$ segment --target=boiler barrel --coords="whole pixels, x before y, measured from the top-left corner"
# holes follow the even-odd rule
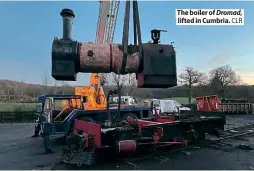
[[[74,41],[66,41],[55,39],[52,46],[52,77],[58,80],[64,80],[75,81],[77,73],[108,73],[112,72],[122,74],[133,73],[137,73],[139,69],[140,61],[139,53],[135,49],[138,49],[133,46],[128,47],[134,49],[132,52],[128,53],[126,59],[126,65],[122,66],[123,61],[124,57],[123,49],[123,45],[115,44],[103,44],[85,43]]]
[[[84,43],[80,43],[79,52],[80,65],[79,72],[91,72],[108,73],[113,72],[117,73],[121,73],[122,64],[123,60],[123,45],[113,44],[100,44]],[[140,60],[139,62],[139,56],[138,52],[130,53],[127,56],[126,66],[123,70],[127,73],[134,73],[138,72]]]

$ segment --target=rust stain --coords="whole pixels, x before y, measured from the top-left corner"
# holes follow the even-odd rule
[[[123,59],[123,45],[115,44],[102,44],[84,43],[80,43],[79,50],[80,66],[80,70],[79,72],[104,73],[108,73],[113,72],[122,74],[126,74],[124,73],[120,73]],[[128,70],[129,73],[134,73],[138,72],[140,60],[139,62],[139,56],[138,52],[134,53],[129,53],[127,56],[127,61],[125,70]]]

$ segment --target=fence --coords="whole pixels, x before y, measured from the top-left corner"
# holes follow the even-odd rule
[[[1,112],[0,110],[0,122],[32,122],[36,120],[37,118],[37,114],[36,116],[35,111],[21,112]]]

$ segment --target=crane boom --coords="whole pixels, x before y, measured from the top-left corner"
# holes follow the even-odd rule
[[[110,2],[108,16],[106,26],[105,34],[104,39],[105,43],[109,44],[112,43],[113,43],[114,33],[115,33],[115,29],[118,13],[120,1],[118,0],[110,0],[112,1],[108,1]]]
[[[109,10],[110,1],[98,1],[100,2],[99,11],[98,20],[97,25],[96,38],[95,42],[99,44],[103,44],[104,42],[105,28],[106,28],[108,12]]]
[[[116,23],[119,7],[120,0],[112,0],[110,1],[100,1],[99,13],[97,26],[96,37],[96,43],[101,44],[106,43],[104,44],[109,44],[113,42],[114,35]]]
[[[120,1],[118,0],[112,0],[110,1],[98,1],[100,2],[98,20],[97,25],[96,38],[95,42],[98,44],[109,44],[113,42],[114,35],[117,18],[119,7]],[[106,74],[99,74],[95,73],[97,74],[91,74],[90,84],[95,86],[97,87],[104,84],[106,81]]]

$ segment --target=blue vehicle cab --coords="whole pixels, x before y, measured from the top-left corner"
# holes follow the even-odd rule
[[[64,100],[64,98],[69,99],[70,99],[74,96],[72,95],[42,95],[40,96],[39,96],[37,101],[36,104],[36,114],[38,117],[36,121],[34,135],[31,137],[38,137],[41,132],[41,124],[47,122],[48,118],[48,114],[44,112],[46,111],[45,104],[49,105],[49,101],[55,102],[54,101],[54,99],[60,99]],[[82,98],[79,96],[75,98]],[[46,109],[49,109],[49,106],[47,106],[48,108]]]

